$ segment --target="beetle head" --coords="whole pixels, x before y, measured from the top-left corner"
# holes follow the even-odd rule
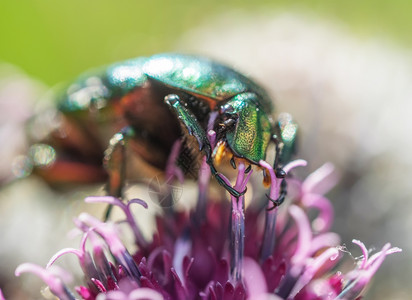
[[[225,132],[227,144],[235,155],[239,157],[244,158],[257,165],[261,159],[265,159],[267,149],[271,136],[271,125],[267,113],[258,106],[258,95],[251,93],[243,93],[238,95],[237,95],[227,102],[221,109],[221,113],[226,117]]]

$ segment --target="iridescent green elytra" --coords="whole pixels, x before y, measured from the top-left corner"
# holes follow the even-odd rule
[[[113,136],[108,147],[104,153],[104,160],[109,176],[108,191],[110,195],[120,196],[124,180],[124,149],[126,140],[133,142],[131,148],[147,162],[160,168],[164,168],[173,144],[181,135],[180,123],[184,125],[190,134],[196,137],[201,149],[205,154],[213,175],[231,194],[237,197],[241,195],[225,182],[215,168],[213,158],[213,147],[207,137],[208,123],[212,115],[215,119],[211,128],[216,132],[219,143],[224,141],[234,156],[244,159],[255,165],[265,159],[268,146],[272,140],[278,149],[274,168],[283,164],[282,157],[290,157],[290,153],[281,153],[284,135],[282,131],[288,124],[273,121],[272,116],[274,112],[272,101],[264,90],[251,80],[228,67],[206,58],[194,56],[174,54],[163,54],[145,58],[138,58],[114,64],[105,68],[85,74],[70,86],[62,96],[59,103],[59,109],[64,118],[66,126],[77,128],[75,140],[67,140],[70,145],[83,155],[82,160],[87,162],[88,149],[106,149],[109,138]],[[288,134],[288,146],[284,152],[292,151],[296,133],[296,129]],[[58,157],[56,164],[60,162]]]

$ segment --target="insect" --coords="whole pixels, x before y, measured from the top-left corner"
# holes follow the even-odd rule
[[[107,193],[120,198],[125,180],[126,146],[146,162],[158,168],[164,168],[174,142],[182,136],[182,128],[186,128],[186,133],[195,137],[217,182],[235,197],[241,196],[246,191],[237,191],[225,182],[215,166],[215,162],[221,159],[222,153],[232,154],[231,165],[237,168],[233,158],[242,159],[251,165],[259,165],[260,160],[265,159],[268,146],[272,141],[276,147],[274,166],[277,176],[282,179],[285,175],[281,168],[294,152],[297,127],[289,115],[282,115],[275,122],[273,104],[266,92],[253,81],[228,67],[203,57],[174,54],[161,54],[146,58],[138,58],[114,64],[102,69],[85,74],[67,88],[59,100],[60,124],[42,147],[34,152],[55,151],[57,157],[47,168],[38,168],[37,172],[51,182],[108,180]],[[217,144],[214,148],[207,137],[207,125],[212,114],[216,118],[212,125],[217,137]],[[286,193],[286,185],[284,179],[279,199],[271,199],[275,206],[281,204]],[[102,167],[102,160],[106,168]]]

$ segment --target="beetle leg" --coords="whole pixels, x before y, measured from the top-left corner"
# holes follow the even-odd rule
[[[294,121],[291,115],[287,113],[282,113],[278,115],[277,125],[279,129],[280,137],[282,144],[282,148],[280,149],[280,153],[278,159],[281,164],[285,164],[290,161],[293,155],[296,151],[296,146],[298,130],[298,125]]]
[[[280,165],[282,163],[280,160],[281,153],[282,149],[283,146],[281,140],[280,142],[276,134],[275,134],[273,135],[272,136],[272,140],[275,144],[275,149],[276,153],[275,158],[273,165],[273,169],[275,170],[276,177],[279,178],[283,178],[287,175],[286,174]]]
[[[184,124],[188,131],[190,135],[192,135],[197,139],[199,146],[200,150],[205,152],[206,157],[206,161],[210,168],[212,175],[216,178],[217,182],[225,188],[229,193],[237,198],[238,198],[246,192],[246,188],[243,192],[236,191],[233,187],[226,183],[221,174],[219,174],[213,164],[212,157],[212,148],[205,132],[197,120],[183,104],[182,104],[179,96],[174,94],[170,94],[165,97],[165,101],[172,109],[178,116],[180,121]]]
[[[280,192],[279,196],[277,200],[270,199],[273,203],[273,207],[268,210],[271,210],[278,206],[282,204],[286,196],[287,192],[287,184],[285,178],[286,174],[284,170],[280,166],[290,161],[291,157],[296,151],[296,143],[298,128],[297,124],[293,120],[292,115],[285,113],[279,115],[277,123],[275,130],[279,135],[275,134],[272,135],[272,139],[276,146],[276,154],[274,163],[273,167],[277,178],[282,179],[280,187]]]
[[[284,202],[287,192],[287,183],[285,179],[283,178],[280,185],[280,193],[278,199],[275,200],[271,199],[267,194],[266,197],[273,203],[273,207],[269,208],[268,211],[272,210],[279,206]]]
[[[109,177],[106,187],[107,194],[114,197],[119,198],[123,197],[123,190],[125,182],[126,158],[126,143],[129,138],[134,136],[134,130],[130,127],[125,127],[113,136],[110,140],[109,145],[104,154],[104,158],[103,162],[106,169],[108,173]],[[112,206],[109,206],[105,214],[105,221],[109,218],[111,212]]]
[[[273,166],[274,170],[275,168],[276,170],[279,163],[280,154],[281,148],[281,142],[276,134],[273,134],[271,138],[275,145],[275,152],[276,152]]]
[[[212,175],[216,178],[217,182],[221,185],[233,196],[237,198],[238,198],[245,194],[247,190],[247,188],[245,188],[245,190],[241,192],[238,191],[234,189],[234,188],[227,184],[220,173],[218,173],[213,164],[213,162],[207,160],[206,162],[209,164],[211,171]]]
[[[278,199],[275,200],[270,198],[268,195],[266,195],[269,200],[273,203],[273,207],[267,210],[269,210],[269,211],[274,209],[279,206],[283,203],[287,194],[287,184],[285,179],[286,175],[286,174],[282,167],[278,166],[280,165],[280,161],[281,153],[283,146],[282,142],[279,139],[276,134],[272,134],[272,140],[274,141],[276,149],[276,153],[274,162],[273,167],[275,171],[276,178],[281,179],[282,179],[280,186],[280,193]]]

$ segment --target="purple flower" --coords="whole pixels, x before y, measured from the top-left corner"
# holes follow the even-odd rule
[[[125,222],[132,230],[137,251],[130,252],[123,243],[118,223],[101,221],[84,212],[75,221],[75,226],[84,233],[79,249],[67,248],[58,252],[44,268],[31,264],[22,264],[16,271],[16,275],[26,272],[36,273],[49,287],[51,292],[62,299],[203,299],[355,299],[360,297],[373,276],[387,255],[401,250],[386,244],[381,251],[369,257],[366,247],[357,240],[352,241],[360,247],[363,255],[356,263],[353,270],[347,273],[340,273],[338,266],[347,252],[340,244],[340,236],[329,231],[333,218],[332,205],[324,195],[337,181],[330,163],[321,167],[302,182],[293,177],[287,177],[289,188],[288,200],[281,207],[273,207],[273,200],[278,198],[281,184],[270,165],[262,160],[259,165],[270,174],[271,186],[269,193],[264,199],[254,199],[247,207],[243,196],[238,199],[232,196],[230,200],[213,198],[207,195],[210,173],[206,167],[200,170],[198,203],[192,211],[169,210],[156,218],[156,231],[151,242],[143,236],[130,209],[131,205],[138,204],[144,210],[148,206],[143,200],[133,199],[125,203],[113,197],[87,197],[86,202],[101,202],[120,207],[125,214]],[[54,272],[52,266],[64,254],[75,254],[84,274],[83,284],[74,288],[77,295],[68,288],[65,272]],[[237,167],[238,173],[234,188],[243,192],[253,171],[246,173],[245,163],[239,160]],[[285,173],[290,173],[293,168],[305,166],[306,161],[298,160],[284,166]],[[168,175],[182,180],[181,174],[170,159]]]

